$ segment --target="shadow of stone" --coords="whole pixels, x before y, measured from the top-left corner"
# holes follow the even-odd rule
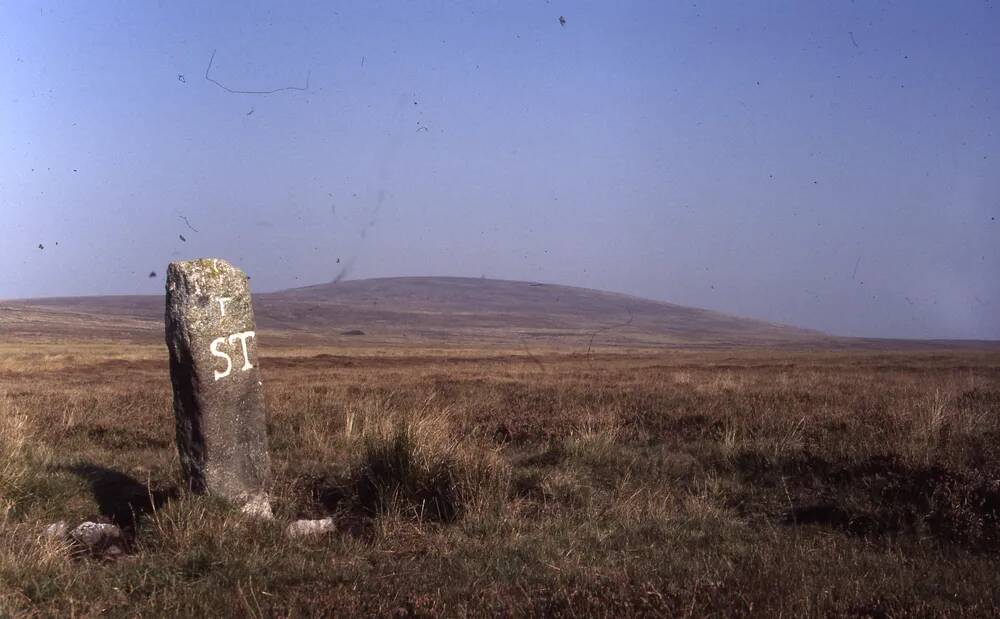
[[[159,489],[153,489],[127,474],[93,464],[85,463],[72,466],[59,467],[59,470],[67,471],[87,481],[101,514],[126,531],[134,534],[142,517],[161,507],[168,501],[177,497],[179,493],[176,486]]]

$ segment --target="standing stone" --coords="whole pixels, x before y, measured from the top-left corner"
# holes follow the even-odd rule
[[[270,516],[267,490],[270,479],[270,465],[266,429],[266,411],[257,358],[257,345],[249,285],[245,274],[221,259],[200,259],[171,263],[168,268],[166,288],[166,340],[169,351],[178,450],[186,481],[193,492],[219,496],[243,507],[244,511],[257,515]]]

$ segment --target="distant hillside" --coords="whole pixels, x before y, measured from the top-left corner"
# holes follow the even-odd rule
[[[835,341],[819,332],[732,316],[721,313],[584,288],[502,280],[447,277],[408,277],[348,281],[254,295],[258,329],[274,338],[310,341],[348,341],[355,346],[367,341],[454,344],[490,343],[517,346],[528,344],[578,348],[620,346],[745,346],[822,343]],[[23,337],[116,337],[143,340],[162,337],[164,297],[146,295],[32,299],[0,303],[0,335]]]

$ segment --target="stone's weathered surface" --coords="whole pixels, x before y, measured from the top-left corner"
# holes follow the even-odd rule
[[[246,275],[223,260],[201,259],[169,264],[166,286],[166,339],[169,350],[178,450],[185,477],[192,491],[214,495],[247,507],[245,511],[259,515],[265,511],[270,474],[265,405],[257,358],[257,343],[250,293]]]
[[[316,520],[299,520],[289,524],[286,530],[286,535],[291,538],[313,535],[318,535],[334,531],[336,528],[332,517],[322,519]]]

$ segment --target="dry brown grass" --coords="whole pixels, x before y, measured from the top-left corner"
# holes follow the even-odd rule
[[[0,350],[0,486],[6,507],[0,519],[0,614],[125,614],[178,615],[536,614],[795,615],[991,615],[1000,608],[1000,356],[990,352],[673,352],[583,356],[558,353],[409,350],[334,356],[328,349],[274,349],[262,362],[269,406],[277,523],[249,521],[210,499],[180,495],[166,364],[158,345],[119,350],[100,342],[79,346],[21,345]],[[75,557],[38,536],[43,525],[61,518],[73,523],[85,518],[113,519],[128,529],[129,555],[113,564]],[[340,532],[320,539],[287,540],[280,524],[292,518],[334,516]]]
[[[6,396],[0,395],[0,520],[6,517],[23,493],[23,486],[31,472],[28,456],[29,442],[29,420],[27,415],[20,412]]]

